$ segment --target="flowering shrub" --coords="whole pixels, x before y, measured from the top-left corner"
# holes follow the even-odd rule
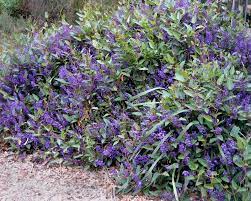
[[[140,2],[134,3],[120,9],[109,19],[85,12],[79,14],[79,26],[71,26],[64,23],[60,28],[49,28],[44,34],[34,33],[34,40],[18,52],[13,58],[11,72],[2,79],[0,85],[0,126],[12,146],[21,152],[39,151],[46,157],[62,157],[64,160],[79,164],[84,163],[97,167],[116,167],[114,172],[120,186],[119,190],[125,192],[132,191],[136,193],[140,191],[153,195],[161,195],[166,200],[178,200],[187,197],[215,200],[249,200],[250,173],[250,91],[249,76],[251,60],[251,40],[244,35],[241,23],[230,26],[231,19],[222,3],[179,1],[163,1],[153,0],[146,3]]]

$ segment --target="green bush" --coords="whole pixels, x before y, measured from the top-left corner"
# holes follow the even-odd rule
[[[116,0],[99,0],[97,1],[87,0],[35,0],[0,0],[0,13],[1,11],[1,6],[3,11],[5,11],[10,15],[18,17],[19,16],[27,17],[29,16],[33,18],[33,19],[37,19],[44,20],[45,14],[47,12],[51,20],[59,20],[64,14],[68,20],[74,22],[75,18],[75,13],[80,10],[87,6],[93,5],[93,7],[98,5],[102,10],[106,10],[117,5],[118,1]]]
[[[38,150],[44,158],[63,158],[65,162],[100,167],[115,168],[113,172],[118,180],[120,192],[142,192],[153,195],[162,195],[165,200],[233,200],[249,201],[251,174],[249,168],[251,164],[250,117],[251,96],[250,91],[251,39],[246,37],[242,21],[229,13],[223,3],[207,1],[204,5],[199,1],[181,0],[177,1],[163,0],[137,1],[121,8],[111,17],[90,9],[78,13],[79,19],[78,26],[72,26],[64,22],[60,27],[53,26],[34,33],[32,42],[16,50],[16,54],[10,56],[10,72],[0,80],[0,126],[1,136],[5,134],[10,145],[17,151],[31,153]],[[237,22],[231,27],[233,17]]]
[[[8,14],[17,16],[18,14],[18,12],[23,2],[23,0],[0,0],[0,6],[1,4],[3,8]]]
[[[17,18],[10,15],[6,12],[5,11],[0,14],[0,32],[7,33],[20,32],[24,32],[29,26],[30,20],[26,19],[25,19],[22,17]]]
[[[3,11],[3,5],[0,1],[0,15]]]

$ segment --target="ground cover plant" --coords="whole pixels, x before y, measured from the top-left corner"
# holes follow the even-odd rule
[[[251,39],[245,35],[245,28],[238,17],[228,12],[224,3],[218,2],[152,0],[132,2],[120,8],[111,17],[92,10],[85,10],[79,14],[78,26],[71,26],[64,21],[60,27],[48,27],[41,31],[33,34],[32,40],[10,56],[9,71],[0,81],[0,124],[1,132],[12,148],[22,153],[31,153],[38,150],[44,158],[61,159],[67,162],[94,167],[109,167],[118,180],[120,192],[144,193],[159,196],[166,200],[184,200],[189,198],[207,200],[250,200],[250,162],[251,156],[250,133],[250,89]]]

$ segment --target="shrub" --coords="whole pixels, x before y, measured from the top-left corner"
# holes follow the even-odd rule
[[[44,30],[44,34],[34,33],[34,40],[12,56],[12,71],[2,79],[0,86],[0,124],[2,132],[10,136],[8,140],[12,147],[21,152],[40,151],[44,157],[62,157],[65,161],[80,164],[84,163],[97,167],[115,167],[115,174],[122,192],[132,191],[136,193],[140,191],[153,195],[163,194],[163,199],[169,200],[186,198],[218,200],[249,200],[250,182],[250,110],[250,89],[248,73],[251,61],[251,39],[245,37],[241,23],[234,25],[234,31],[230,25],[231,19],[223,3],[200,3],[196,1],[165,1],[151,0],[146,3],[140,2],[133,3],[118,10],[111,19],[98,12],[86,11],[79,14],[79,26],[71,26],[65,23],[59,28],[54,27]]]
[[[0,5],[2,5],[3,9],[4,10],[10,15],[16,15],[23,2],[23,0],[0,0]]]
[[[0,15],[3,11],[3,6],[1,2],[0,3]]]
[[[24,1],[20,9],[22,10],[22,14],[26,13],[33,18],[37,20],[45,20],[45,13],[47,12],[51,20],[57,20],[61,18],[63,14],[67,15],[69,19],[72,19],[74,15],[74,11],[72,6],[73,0],[49,0],[51,1],[45,0],[24,0]]]
[[[27,31],[25,30],[29,27],[30,21],[31,20],[26,19],[25,21],[25,19],[21,17],[19,18],[13,17],[6,12],[4,12],[0,14],[0,31],[6,34],[11,34],[9,33],[17,32],[21,33]]]
[[[37,20],[45,21],[45,13],[48,13],[49,18],[52,22],[58,20],[64,15],[68,21],[74,22],[76,18],[75,17],[75,13],[80,10],[88,6],[92,5],[92,9],[95,7],[99,7],[99,9],[106,10],[111,8],[116,7],[117,1],[107,0],[100,0],[96,1],[88,0],[35,0],[10,0],[6,1],[4,0],[0,0],[0,12],[2,10],[8,13],[9,15],[17,17],[23,17],[25,18],[30,17]]]

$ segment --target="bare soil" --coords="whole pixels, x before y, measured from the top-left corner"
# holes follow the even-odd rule
[[[78,201],[115,201],[119,200],[124,201],[148,201],[152,200],[144,197],[139,197],[125,196],[117,197],[114,192],[115,186],[106,171],[91,172],[77,167],[67,167],[63,166],[55,167],[48,167],[44,165],[34,163],[27,157],[23,162],[14,155],[7,152],[0,152],[0,201]]]

